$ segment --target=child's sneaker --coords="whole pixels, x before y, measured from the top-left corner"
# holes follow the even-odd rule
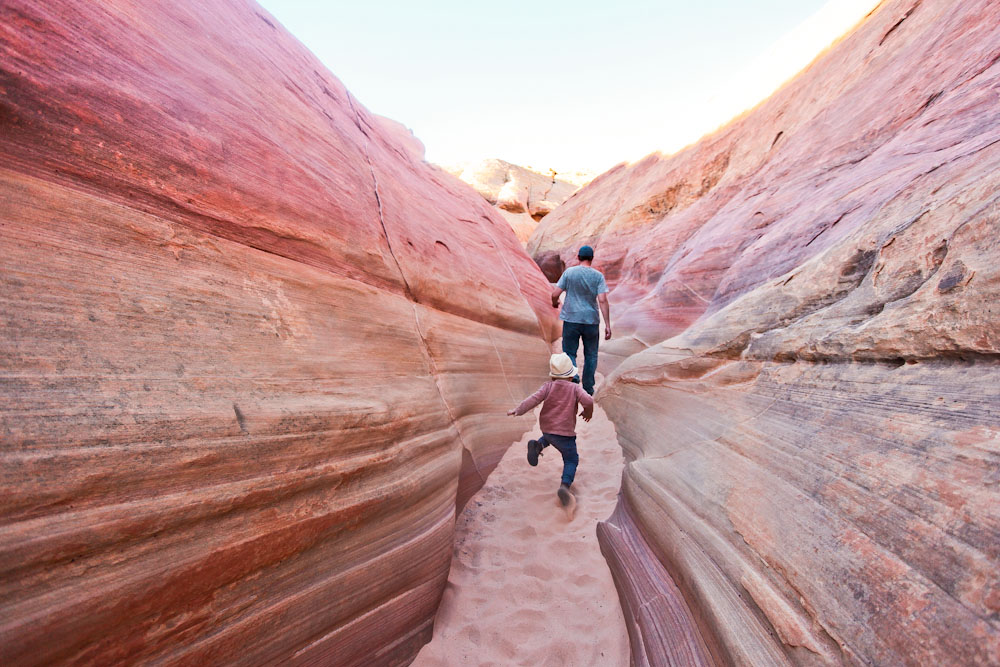
[[[565,484],[561,484],[557,492],[558,497],[561,505],[565,507],[569,505],[572,499],[572,495],[569,488],[569,485]]]
[[[527,460],[531,466],[537,466],[538,462],[538,458],[542,453],[543,446],[536,440],[529,440],[527,447]]]

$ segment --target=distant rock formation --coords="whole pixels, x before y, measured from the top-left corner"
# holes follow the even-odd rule
[[[449,569],[455,513],[531,420],[506,418],[503,411],[543,381],[554,322],[547,283],[504,222],[484,200],[420,159],[421,147],[403,127],[370,113],[300,44],[252,1],[137,3],[10,0],[0,7],[0,152],[0,488],[0,664],[11,665],[98,664],[405,664],[427,639]]]
[[[559,253],[555,251],[543,251],[535,255],[534,260],[550,283],[557,282],[566,268],[566,264],[562,259]]]
[[[584,170],[573,172],[570,176],[580,182],[571,182],[559,177],[553,169],[544,174],[497,159],[488,159],[472,164],[444,168],[470,185],[491,204],[495,206],[511,226],[519,240],[525,243],[535,230],[538,222],[566,200],[589,179]]]
[[[609,276],[615,339],[602,347],[607,381],[599,394],[628,457],[620,512],[601,531],[617,572],[623,601],[631,610],[635,664],[651,664],[685,634],[657,611],[663,589],[656,568],[635,554],[654,552],[685,596],[716,661],[725,664],[1000,665],[1000,206],[1000,6],[991,1],[897,0],[883,3],[858,28],[762,105],[675,156],[654,155],[602,175],[543,220],[527,247],[538,258],[554,252],[568,262],[582,241],[596,246],[596,265]]]

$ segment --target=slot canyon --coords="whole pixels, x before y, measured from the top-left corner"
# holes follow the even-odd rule
[[[887,0],[767,100],[687,148],[618,165],[583,186],[537,178],[505,163],[475,189],[424,158],[423,146],[402,124],[370,112],[322,63],[255,2],[7,0],[0,4],[0,304],[0,665],[223,664],[406,665],[433,639],[463,517],[505,463],[520,466],[535,417],[504,414],[543,383],[561,330],[550,287],[587,243],[608,283],[615,337],[601,343],[599,413],[580,441],[585,471],[588,433],[610,442],[603,455],[623,458],[590,507],[595,566],[611,578],[632,665],[998,665],[1000,657],[1000,5],[990,0]],[[535,540],[566,526],[538,520]]]

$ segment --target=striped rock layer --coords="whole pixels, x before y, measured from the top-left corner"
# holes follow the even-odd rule
[[[454,514],[530,423],[503,413],[544,379],[553,322],[547,283],[504,222],[477,193],[425,162],[406,132],[365,110],[309,52],[253,2],[88,2],[11,0],[0,5],[0,565],[0,664],[395,664],[408,662],[427,638],[450,565]]]
[[[607,381],[599,395],[627,454],[621,510],[601,531],[633,627],[633,648],[636,664],[780,664],[993,665],[1000,661],[1000,189],[1000,4],[988,1],[894,0],[881,4],[861,24],[769,100],[674,157],[657,154],[603,174],[544,220],[527,246],[534,254],[558,253],[568,264],[580,243],[591,243],[610,282],[615,340],[602,346]],[[688,605],[688,616],[671,606],[669,576]]]

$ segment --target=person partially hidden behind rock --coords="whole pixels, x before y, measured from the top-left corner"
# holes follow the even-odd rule
[[[612,337],[606,281],[602,273],[591,267],[594,256],[593,248],[585,244],[577,251],[580,265],[567,268],[560,277],[552,294],[552,306],[558,308],[560,295],[565,291],[566,297],[559,317],[563,321],[562,336],[562,348],[575,366],[579,342],[583,342],[584,360],[582,378],[582,387],[588,394],[593,395],[598,358],[600,317],[598,311],[598,302],[605,321],[605,340]]]
[[[542,436],[537,440],[529,440],[527,447],[527,458],[530,465],[536,466],[544,448],[550,444],[561,453],[563,461],[561,484],[557,492],[559,500],[563,507],[568,507],[574,499],[570,488],[574,480],[579,461],[575,429],[578,404],[584,406],[579,416],[589,422],[593,414],[594,399],[579,386],[571,381],[578,372],[568,355],[559,352],[550,357],[550,381],[546,382],[534,393],[525,399],[515,408],[506,413],[511,416],[522,415],[542,403],[539,420]]]

